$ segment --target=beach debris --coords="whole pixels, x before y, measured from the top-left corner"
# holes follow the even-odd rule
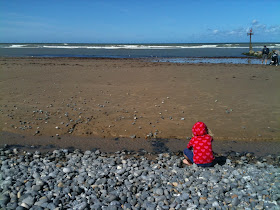
[[[68,130],[68,133],[71,133],[69,134],[73,133],[74,129],[75,128],[71,128]]]
[[[150,133],[145,136],[148,138],[152,138],[153,136],[153,132],[151,131]]]
[[[185,118],[181,118],[181,120],[185,120]]]
[[[38,130],[36,131],[35,132],[34,136],[40,133],[40,131]]]
[[[226,112],[228,114],[234,110],[232,109],[226,109],[225,113]]]
[[[136,135],[132,135],[132,136],[129,137],[133,139],[136,138]]]

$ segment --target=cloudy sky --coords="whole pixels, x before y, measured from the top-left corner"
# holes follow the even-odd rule
[[[21,43],[26,42],[39,42],[100,43],[189,43],[248,42],[247,32],[252,28],[254,34],[252,38],[253,42],[280,42],[280,14],[277,8],[280,8],[280,0],[274,0],[269,1],[261,0],[212,0],[214,1],[206,0],[140,0],[85,0],[81,1],[67,0],[50,0],[46,1],[30,0],[0,0],[0,42],[17,42]]]

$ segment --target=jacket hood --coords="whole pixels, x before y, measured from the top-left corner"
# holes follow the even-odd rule
[[[208,133],[207,130],[207,125],[206,127],[205,123],[201,122],[196,122],[198,123],[195,123],[192,129],[193,135],[195,136],[199,136],[206,135]]]

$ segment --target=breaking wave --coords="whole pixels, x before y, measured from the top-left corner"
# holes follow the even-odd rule
[[[233,43],[203,44],[74,44],[70,43],[48,44],[44,43],[36,44],[17,44],[11,43],[13,44],[0,44],[0,48],[35,48],[58,49],[108,49],[112,50],[117,49],[134,49],[132,50],[143,49],[147,50],[150,49],[188,49],[197,48],[204,49],[208,48],[212,49],[219,48],[229,48],[227,49],[236,48],[248,48],[248,43]],[[265,44],[270,48],[280,48],[280,44],[278,43],[274,43],[270,44]],[[257,44],[253,44],[253,48],[257,48],[261,49],[262,48],[264,44],[259,43]]]

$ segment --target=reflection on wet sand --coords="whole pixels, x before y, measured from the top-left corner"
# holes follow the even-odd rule
[[[205,63],[220,64],[218,63],[227,64],[261,64],[260,59],[256,58],[249,58],[243,57],[245,58],[167,58],[153,59],[153,61],[158,62],[162,62],[181,63]]]

